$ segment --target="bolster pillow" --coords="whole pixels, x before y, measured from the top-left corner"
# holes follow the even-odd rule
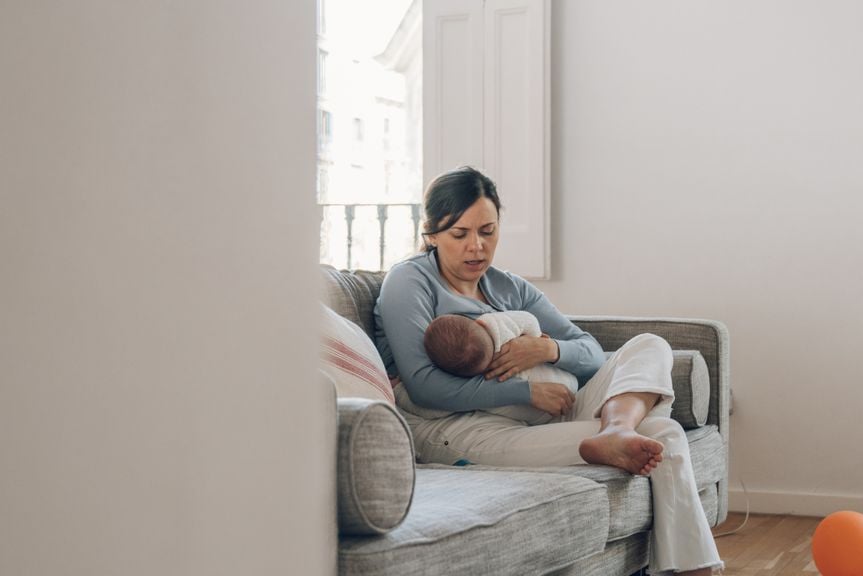
[[[710,385],[707,365],[702,355],[697,351],[676,351],[674,353],[674,364],[672,370],[672,380],[676,398],[672,408],[672,417],[682,424],[684,429],[693,429],[704,425],[707,421],[710,397]]]
[[[415,456],[411,435],[405,422],[392,406],[384,402],[357,398],[339,398],[338,403],[338,459],[337,463],[338,515],[339,532],[343,535],[368,535],[383,534],[397,527],[408,513],[413,497],[415,481]]]

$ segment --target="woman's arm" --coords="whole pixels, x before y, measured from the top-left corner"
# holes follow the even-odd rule
[[[453,411],[467,411],[514,404],[529,404],[531,400],[530,386],[525,379],[511,378],[505,382],[489,381],[480,376],[467,379],[454,376],[439,369],[429,360],[423,345],[424,332],[431,320],[437,315],[436,304],[439,294],[436,280],[428,276],[426,272],[410,262],[392,269],[385,277],[377,304],[378,314],[386,340],[402,380],[413,401],[421,406]]]
[[[564,316],[538,288],[518,276],[511,276],[518,285],[522,298],[522,308],[536,316],[543,332],[551,337],[557,343],[559,350],[559,359],[552,364],[575,375],[582,387],[596,373],[605,361],[605,355],[600,345],[594,337],[579,328]]]

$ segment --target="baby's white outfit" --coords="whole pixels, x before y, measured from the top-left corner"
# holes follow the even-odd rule
[[[542,335],[538,320],[533,314],[525,311],[504,311],[484,314],[478,318],[492,337],[494,344],[494,353],[499,352],[502,345],[521,335],[526,335],[538,337]],[[573,374],[549,364],[541,364],[529,369],[519,372],[517,376],[529,381],[540,381],[564,384],[574,395],[578,390],[578,380]],[[548,413],[532,406],[526,405],[512,405],[490,408],[483,411],[521,421],[531,426],[553,422],[554,417]],[[394,389],[397,404],[403,410],[426,419],[436,419],[451,415],[452,412],[420,407],[412,402],[404,387],[400,385]]]
[[[502,345],[522,335],[540,337],[542,333],[537,318],[531,313],[524,311],[503,311],[484,314],[477,319],[491,335],[493,340],[495,353],[499,352]],[[544,363],[520,372],[515,375],[531,382],[552,382],[566,385],[574,395],[578,390],[578,381],[574,375],[564,370],[547,363]],[[549,413],[529,405],[510,405],[485,410],[492,413],[523,421],[530,425],[535,425],[549,423],[553,418]]]

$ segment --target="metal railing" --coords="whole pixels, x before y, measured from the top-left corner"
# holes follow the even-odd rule
[[[325,208],[343,208],[344,218],[347,230],[347,268],[352,270],[352,253],[354,241],[353,232],[353,225],[356,215],[356,209],[360,207],[371,207],[376,208],[378,225],[380,230],[379,239],[379,269],[383,270],[386,244],[386,222],[389,217],[389,210],[393,207],[409,207],[413,226],[413,246],[419,246],[419,229],[421,214],[421,203],[352,203],[348,204],[336,203],[319,203],[320,225],[323,227]]]

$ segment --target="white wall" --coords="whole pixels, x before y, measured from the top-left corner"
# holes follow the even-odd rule
[[[97,574],[317,574],[333,572],[335,564],[329,520],[334,512],[326,451],[319,450],[333,425],[319,417],[326,409],[324,388],[314,388],[314,305],[316,287],[314,3],[136,2],[86,1],[48,4],[13,0],[0,9],[0,395],[0,574],[92,575]]]
[[[728,324],[732,338],[732,489],[739,478],[748,484],[755,510],[817,514],[845,507],[863,511],[863,430],[859,425],[863,394],[863,382],[858,361],[863,350],[863,272],[861,215],[863,208],[863,3],[835,0],[592,2],[560,0],[553,2],[552,191],[554,280],[540,285],[562,310],[580,314],[668,315],[719,319]],[[743,508],[743,499],[733,493],[732,508]]]

